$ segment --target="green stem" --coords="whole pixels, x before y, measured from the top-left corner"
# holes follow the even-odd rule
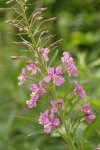
[[[67,140],[69,144],[70,150],[75,150],[74,142],[73,141],[69,131],[66,124],[64,116],[61,110],[59,108],[61,118],[64,126],[65,127],[66,135]]]
[[[30,25],[27,17],[26,14],[24,7],[23,0],[19,0],[19,3],[23,18],[24,18],[26,25],[28,29],[28,33],[30,38],[31,38],[32,44],[34,48],[34,50],[38,55],[40,65],[41,63],[41,68],[43,72],[43,75],[46,76],[48,75],[47,68],[43,59],[41,56],[42,55],[38,52],[38,48],[36,42],[34,38],[34,34],[33,36]],[[65,128],[66,133],[65,134],[63,137],[65,140],[65,141],[69,143],[70,150],[75,150],[74,143],[68,129],[67,128],[63,112],[62,112],[61,108],[58,107],[58,112],[62,120],[62,122]],[[53,88],[49,88],[53,85],[50,83],[48,83],[49,86],[48,87],[52,92],[53,93],[54,101],[56,101],[58,99],[56,93],[55,88],[54,90],[54,86]]]

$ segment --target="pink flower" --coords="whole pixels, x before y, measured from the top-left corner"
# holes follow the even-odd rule
[[[28,106],[28,108],[31,108],[36,107],[36,100],[32,99],[32,96],[31,98],[28,102],[27,100],[26,103]]]
[[[100,150],[100,148],[96,148],[96,150]]]
[[[68,52],[64,52],[63,55],[63,57],[61,57],[61,61],[68,67],[72,62],[73,64],[73,59]]]
[[[59,86],[65,82],[65,80],[61,75],[62,68],[63,67],[59,66],[56,68],[50,68],[49,66],[48,71],[48,76],[43,79],[45,80],[43,81],[48,82],[52,79],[55,85],[56,83],[56,86]]]
[[[60,120],[58,118],[54,119],[54,114],[51,113],[50,116],[48,114],[49,110],[46,110],[44,113],[40,113],[39,124],[44,125],[44,132],[48,134],[49,133],[50,133],[52,129],[56,127],[60,124]]]
[[[81,111],[86,115],[91,114],[93,112],[91,108],[90,107],[90,103],[86,103],[82,106],[81,107]]]
[[[85,116],[88,123],[92,123],[90,122],[96,118],[96,115],[95,115],[90,107],[90,103],[85,103],[84,105],[80,107],[82,112]]]
[[[19,77],[18,76],[19,83],[18,84],[19,86],[25,82],[26,82],[26,81],[25,68],[23,68],[21,73]]]
[[[28,62],[26,67],[28,71],[29,70],[32,70],[32,75],[37,73],[37,66],[38,62],[32,63],[33,62]]]
[[[91,114],[90,114],[87,116],[86,117],[88,123],[92,123],[90,122],[96,118],[96,115],[93,113]]]
[[[65,107],[63,105],[63,100],[62,99],[58,99],[56,102],[57,105],[61,105],[62,110],[65,110]]]
[[[66,69],[66,70],[69,74],[70,75],[77,76],[78,74],[77,73],[77,69],[73,61],[73,59],[68,52],[64,52],[63,55],[63,57],[61,57],[61,60],[64,65],[65,65]]]
[[[49,48],[44,48],[40,49],[41,48],[38,49],[41,54],[43,57],[45,61],[49,61],[48,55],[49,51]]]
[[[46,91],[42,86],[42,81],[40,81],[39,84],[34,84],[30,85],[30,89],[32,92],[31,96],[31,100],[30,101],[26,101],[26,105],[27,104],[29,108],[36,107],[36,103],[38,98],[40,97],[38,96],[42,93],[46,93]]]
[[[58,101],[50,101],[51,106],[52,104],[51,113],[55,114],[54,113],[58,111],[57,109],[57,105],[61,105],[62,109],[63,110],[64,110],[64,106],[61,104],[63,104],[63,100],[61,99],[56,100]]]
[[[44,125],[49,123],[49,119],[48,116],[49,110],[47,109],[43,114],[42,112],[40,113],[39,124]]]
[[[74,82],[74,83],[76,86],[73,92],[75,94],[79,94],[81,98],[85,98],[86,96],[86,94],[82,86],[77,83],[79,82],[75,81]]]
[[[34,92],[32,92],[32,97],[35,97],[32,99],[38,99],[39,98],[39,94],[42,93],[46,93],[46,91],[42,86],[42,81],[40,81],[39,84],[34,84],[30,85],[30,90]]]
[[[52,104],[51,113],[53,113],[57,112],[56,102],[52,101],[50,101],[51,106]]]
[[[56,103],[62,105],[63,104],[63,100],[62,99],[58,99]]]
[[[76,64],[70,64],[71,65],[67,68],[67,72],[69,73],[69,75],[77,76],[77,69],[75,65]]]

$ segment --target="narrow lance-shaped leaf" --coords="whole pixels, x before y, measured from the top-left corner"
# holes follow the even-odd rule
[[[88,125],[85,130],[84,133],[84,139],[88,137],[89,135],[94,129],[97,124],[100,124],[100,117],[96,118],[96,119],[91,122],[93,123],[88,124]]]
[[[55,54],[54,54],[49,63],[49,66],[51,66],[51,65],[54,61],[58,54],[58,50],[56,50]]]

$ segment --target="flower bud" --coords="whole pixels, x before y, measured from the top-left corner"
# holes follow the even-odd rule
[[[61,42],[63,40],[61,39],[59,40],[58,40],[50,45],[50,47],[55,45]]]
[[[41,35],[43,35],[50,32],[48,31],[50,30],[45,30],[41,32]]]
[[[43,8],[39,8],[36,10],[43,11],[44,11],[48,9],[47,7]]]
[[[37,17],[36,20],[40,20],[44,18],[42,17]]]
[[[47,20],[50,21],[52,22],[56,20],[57,18],[58,17],[54,17]]]
[[[11,56],[10,58],[14,60],[22,58],[26,58],[25,59],[28,57],[22,56]]]
[[[15,0],[10,0],[6,2],[8,4],[14,1]]]

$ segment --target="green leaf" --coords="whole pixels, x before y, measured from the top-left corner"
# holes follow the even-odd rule
[[[23,119],[29,121],[31,121],[37,123],[39,122],[35,119],[31,117],[23,116],[15,116],[16,118]]]
[[[84,132],[84,139],[88,137],[93,130],[94,130],[96,125],[99,123],[100,125],[100,117],[96,118],[96,119],[92,121],[93,122],[89,124],[86,128]]]
[[[41,131],[33,132],[27,135],[29,136],[41,134],[44,134],[44,131],[42,129]]]
[[[84,141],[83,144],[84,150],[92,150],[91,145],[88,141]]]
[[[78,140],[77,145],[78,145],[77,150],[92,150],[91,145],[88,141],[84,141]]]
[[[50,67],[51,65],[54,61],[58,54],[58,50],[56,50],[56,51],[50,60],[49,65]]]
[[[75,101],[72,105],[68,113],[68,118],[69,118],[73,111],[75,106],[79,103],[80,99],[79,99]]]

